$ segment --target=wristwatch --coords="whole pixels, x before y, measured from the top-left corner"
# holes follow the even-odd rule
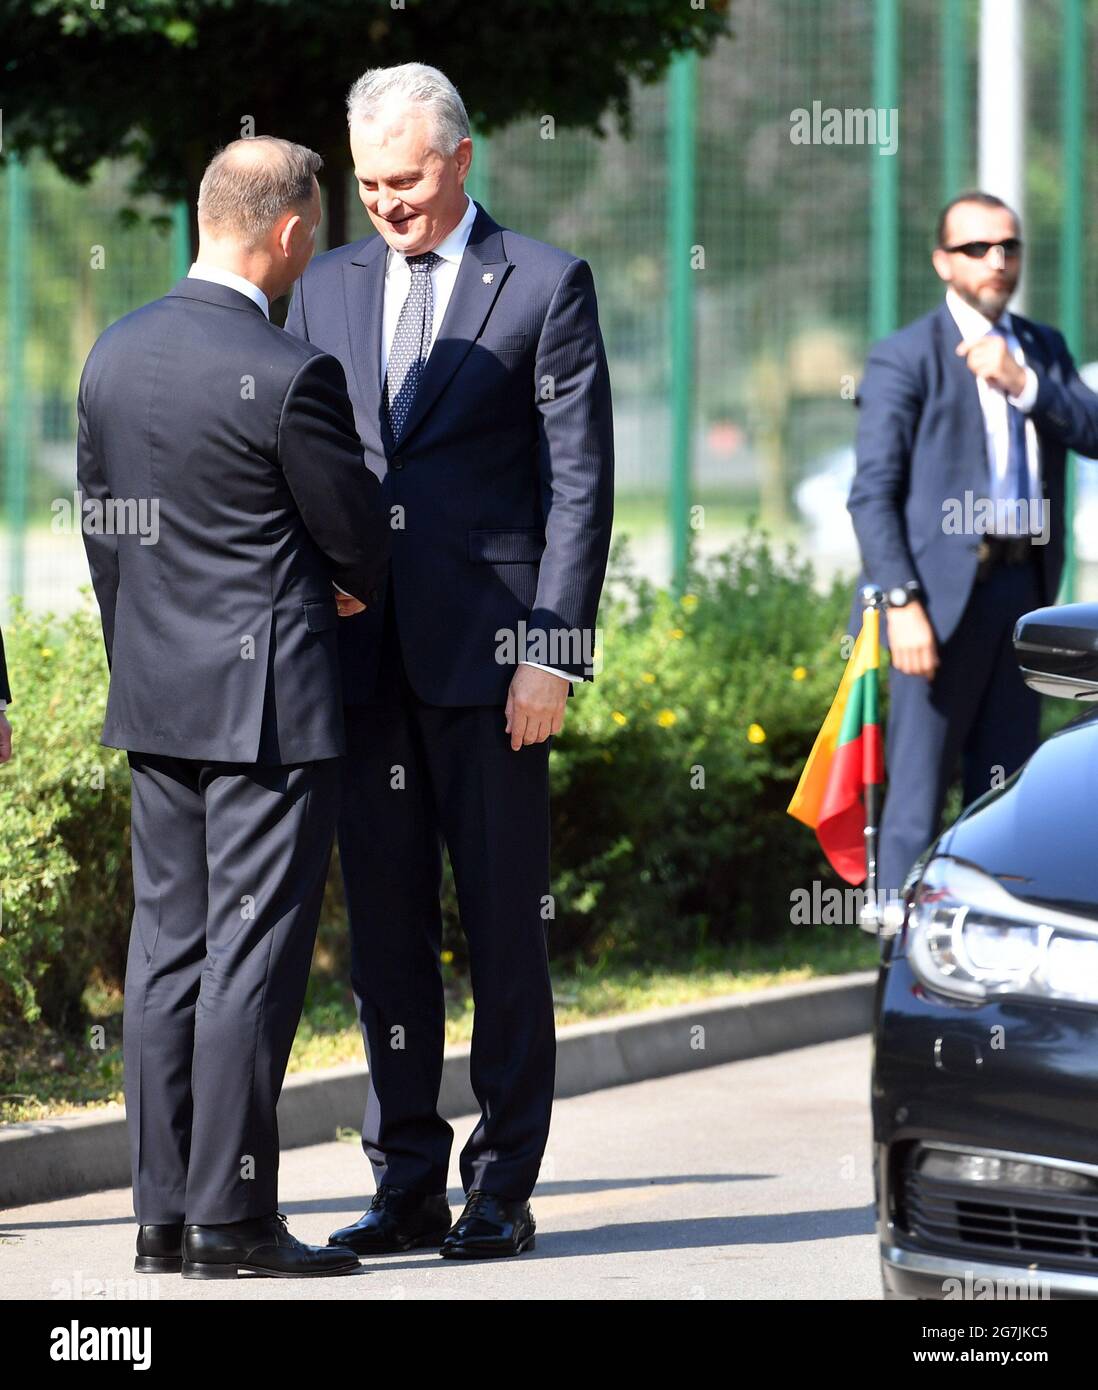
[[[921,602],[923,598],[923,591],[919,582],[914,580],[907,582],[904,586],[893,588],[887,591],[887,606],[894,608],[904,607],[913,602]]]

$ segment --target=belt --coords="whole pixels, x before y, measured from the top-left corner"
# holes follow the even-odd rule
[[[988,535],[981,538],[976,550],[978,562],[976,580],[984,580],[997,566],[1016,566],[1030,562],[1035,554],[1032,540],[1029,536],[1009,537]]]

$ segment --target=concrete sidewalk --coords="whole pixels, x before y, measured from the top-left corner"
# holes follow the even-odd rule
[[[876,971],[865,971],[558,1028],[556,1096],[562,1098],[852,1036],[870,1029]],[[72,1117],[0,1126],[0,1209],[124,1185],[131,1179],[123,1107],[113,1106]],[[287,1079],[279,1105],[279,1131],[283,1151],[332,1139],[343,1129],[360,1127],[367,1091],[366,1065],[358,1062],[322,1071],[294,1074]],[[438,1109],[446,1119],[470,1113],[476,1108],[468,1073],[469,1046],[448,1048]]]
[[[253,1277],[207,1283],[133,1273],[134,1226],[129,1187],[9,1211],[0,1218],[0,1298],[67,1300],[160,1299],[253,1301],[451,1299],[629,1300],[634,1299],[879,1299],[880,1286],[873,1228],[868,1038],[860,1037],[572,1097],[556,1105],[550,1143],[532,1204],[538,1225],[536,1249],[512,1260],[448,1263],[429,1250],[363,1261],[358,1274],[318,1280],[278,1280]],[[282,1157],[280,1199],[294,1234],[316,1243],[363,1211],[374,1186],[357,1140],[291,1150]],[[475,1122],[472,1113],[455,1120],[455,1155]],[[455,1216],[464,1200],[453,1165],[449,1199]]]

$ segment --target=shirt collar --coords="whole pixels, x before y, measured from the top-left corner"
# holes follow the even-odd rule
[[[270,318],[269,302],[265,293],[250,281],[232,271],[212,265],[195,263],[190,268],[187,277],[219,284],[238,291],[253,301],[261,310],[266,318]]]
[[[988,334],[995,324],[982,313],[962,299],[953,289],[949,288],[946,293],[946,303],[962,335],[962,341]],[[1008,333],[1014,333],[1010,312],[1004,310],[996,324]]]
[[[456,264],[460,262],[469,239],[477,210],[476,205],[467,194],[467,205],[461,220],[434,250],[435,254],[446,260]],[[405,253],[388,248],[387,267],[391,267],[396,258],[407,260]]]

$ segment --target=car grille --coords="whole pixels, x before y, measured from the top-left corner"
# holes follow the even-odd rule
[[[902,1228],[912,1240],[929,1248],[995,1256],[1016,1263],[1098,1271],[1098,1197],[1074,1194],[1050,1194],[1004,1187],[993,1191],[971,1183],[945,1180],[918,1173],[909,1161],[902,1174],[898,1214]]]

